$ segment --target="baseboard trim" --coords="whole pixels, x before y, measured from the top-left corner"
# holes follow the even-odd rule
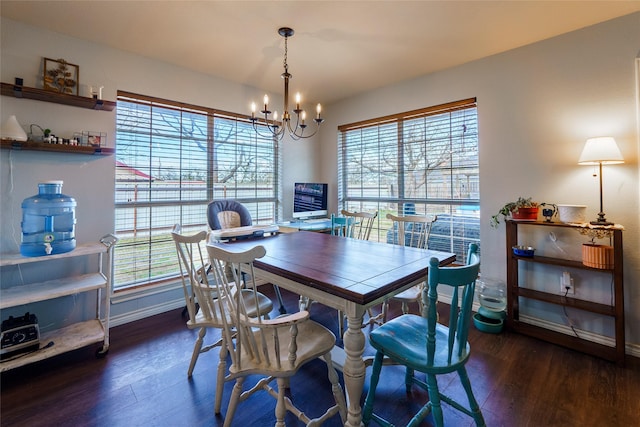
[[[531,325],[540,327],[569,335],[574,335],[573,331],[569,326],[563,325],[520,314],[520,321]],[[615,344],[614,338],[587,331],[577,330],[579,336],[589,341],[609,346],[614,348]],[[639,358],[640,358],[640,344],[625,343],[625,354]],[[438,300],[449,305],[451,302],[451,296],[445,295],[439,295]],[[472,310],[477,312],[481,305],[476,301],[474,302]]]
[[[569,326],[563,325],[520,314],[520,321],[535,326],[537,326],[557,332],[572,336],[578,335],[582,339],[611,347],[615,347],[615,340],[611,337],[606,336],[588,331],[582,330],[576,328],[576,334]],[[640,344],[625,343],[625,354],[640,358]]]
[[[144,318],[159,314],[179,308],[185,307],[185,302],[183,297],[175,300],[152,306],[119,315],[113,315],[110,319],[110,327],[120,326],[135,321],[144,319]]]

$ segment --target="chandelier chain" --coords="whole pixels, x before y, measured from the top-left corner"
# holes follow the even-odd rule
[[[285,71],[285,73],[288,73],[288,65],[287,61],[288,57],[288,46],[287,39],[288,41],[288,36],[285,36],[284,39],[285,39],[284,44],[284,55],[283,64]]]

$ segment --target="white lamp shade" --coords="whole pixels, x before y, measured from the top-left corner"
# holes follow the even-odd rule
[[[27,135],[17,120],[15,115],[11,115],[5,122],[2,126],[0,132],[1,138],[6,139],[11,139],[17,141],[27,141]]]
[[[581,155],[577,164],[584,165],[613,164],[624,163],[624,159],[613,137],[598,137],[587,139]]]

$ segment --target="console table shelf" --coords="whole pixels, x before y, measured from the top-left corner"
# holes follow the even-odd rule
[[[570,307],[589,311],[600,314],[611,316],[615,315],[614,309],[611,305],[596,303],[566,296],[551,294],[547,292],[539,291],[532,289],[524,288],[520,287],[518,291],[519,296],[559,305],[564,305]]]
[[[57,92],[41,89],[15,85],[7,83],[1,83],[1,94],[5,96],[10,96],[20,98],[49,102],[95,110],[109,111],[113,111],[116,106],[116,102],[85,97]]]
[[[512,247],[519,244],[518,239],[519,227],[527,226],[560,227],[579,229],[578,225],[542,222],[520,222],[511,220],[506,222],[507,283],[508,293],[507,325],[511,330],[609,360],[616,362],[620,365],[625,364],[624,298],[623,291],[623,250],[621,229],[613,229],[614,267],[610,269],[599,269],[586,266],[579,261],[541,256],[524,257],[513,254]],[[609,274],[613,283],[612,304],[604,304],[565,295],[542,291],[522,286],[519,281],[519,262],[542,264],[554,267],[566,267],[601,273]],[[614,324],[614,346],[598,343],[522,321],[520,317],[520,298],[525,298],[584,311],[613,318]]]
[[[525,257],[521,256],[513,255],[513,258],[525,262],[529,262],[552,265],[563,266],[580,269],[590,270],[597,271],[608,271],[612,272],[614,269],[599,269],[591,267],[585,265],[579,261],[569,260],[547,257],[541,256]]]

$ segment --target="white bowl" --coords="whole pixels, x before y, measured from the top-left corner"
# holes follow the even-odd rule
[[[582,223],[586,222],[586,210],[587,206],[583,205],[557,204],[558,213],[558,217],[560,222],[567,223]]]

